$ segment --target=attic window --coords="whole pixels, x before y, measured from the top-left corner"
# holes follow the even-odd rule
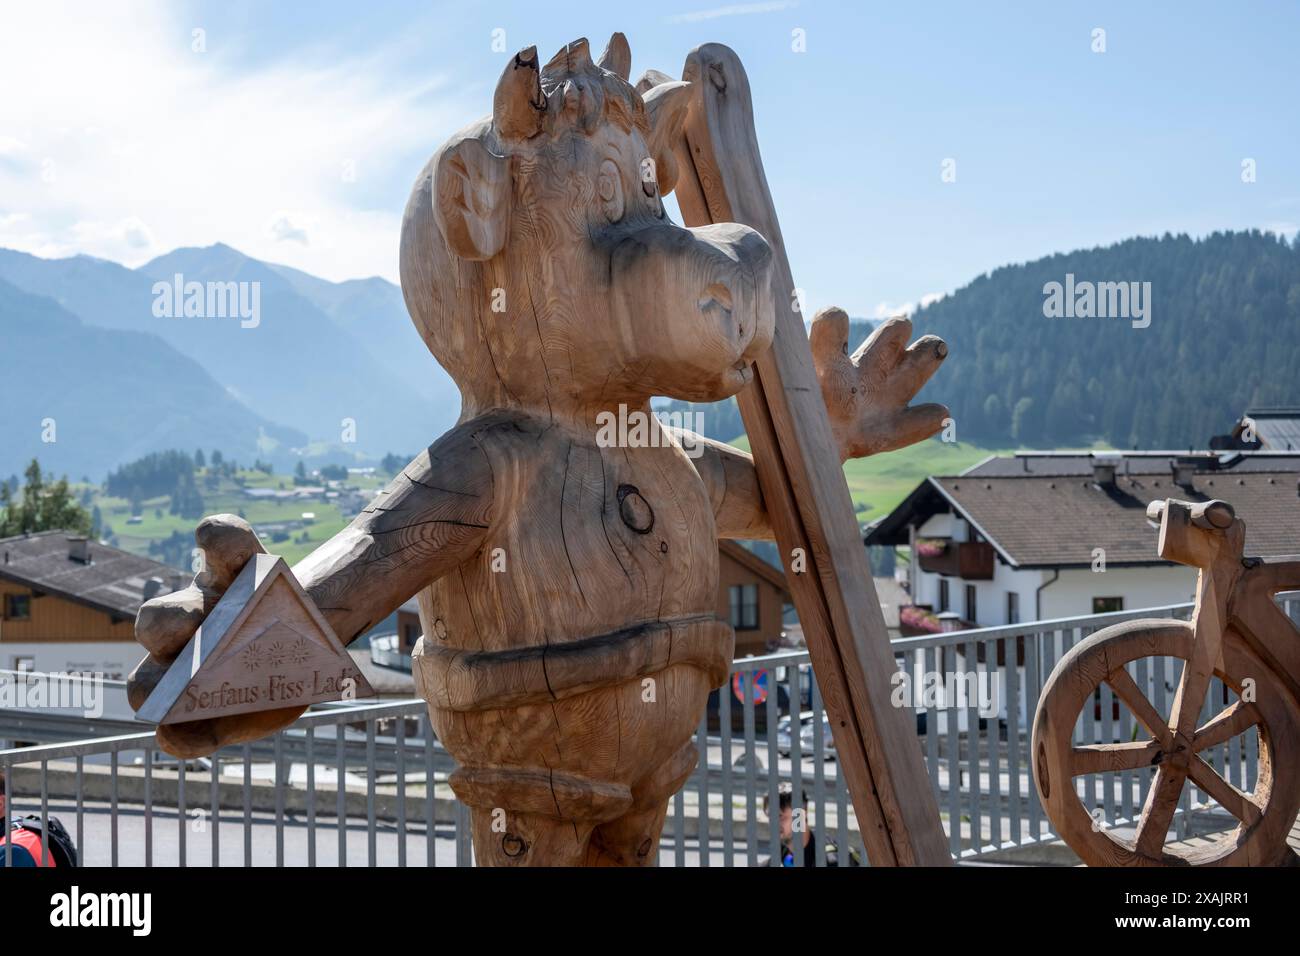
[[[10,621],[25,621],[31,619],[31,611],[30,607],[31,597],[26,594],[5,594],[3,619]]]

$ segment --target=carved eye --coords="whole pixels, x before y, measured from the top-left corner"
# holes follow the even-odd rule
[[[612,223],[618,222],[623,217],[625,208],[622,182],[618,167],[613,161],[607,159],[601,163],[597,184],[597,193],[604,214],[607,220]]]

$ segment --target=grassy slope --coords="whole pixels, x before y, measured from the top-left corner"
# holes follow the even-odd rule
[[[859,520],[865,523],[889,512],[929,475],[954,475],[989,456],[1000,452],[966,443],[947,443],[932,439],[900,450],[845,463],[844,471]],[[747,438],[742,437],[733,444],[749,451]]]
[[[290,540],[273,543],[265,534],[262,542],[269,552],[284,557],[291,566],[346,526],[349,520],[343,517],[337,505],[316,500],[282,502],[253,500],[243,496],[238,486],[223,479],[218,490],[210,492],[204,485],[201,470],[196,480],[203,496],[205,514],[240,513],[254,525],[301,520],[304,512],[315,513],[313,524],[292,531]],[[144,501],[141,524],[128,525],[129,503],[126,499],[107,496],[97,487],[92,487],[93,503],[100,507],[103,521],[111,526],[119,547],[147,557],[150,542],[166,539],[175,531],[192,538],[196,521],[169,514],[170,499],[166,496]],[[292,475],[270,475],[255,471],[240,471],[247,487],[294,488]],[[383,487],[392,479],[387,476],[351,476],[346,481],[347,486],[360,486],[368,496]],[[308,537],[304,543],[297,540],[305,530]],[[155,509],[161,509],[161,517],[155,517]]]
[[[871,521],[892,509],[927,476],[959,473],[995,451],[966,443],[951,443],[929,440],[901,450],[847,463],[844,471],[860,522]],[[207,490],[200,471],[197,481],[204,498],[204,514],[241,513],[254,525],[301,520],[303,512],[315,513],[314,523],[291,532],[290,540],[273,543],[267,535],[262,542],[270,552],[284,557],[292,566],[348,524],[336,505],[311,500],[286,502],[258,501],[243,497],[235,483],[224,479],[216,492]],[[168,497],[145,500],[141,524],[127,525],[129,502],[125,499],[106,496],[95,486],[93,503],[101,507],[102,519],[111,526],[121,548],[147,556],[150,542],[168,538],[174,530],[192,537],[195,521],[170,514]],[[240,471],[247,487],[293,488],[291,475],[270,475],[255,471]],[[359,487],[371,495],[392,480],[386,476],[350,476],[346,484]],[[748,440],[742,437],[733,444],[748,451]],[[308,534],[305,542],[296,541],[304,531]],[[155,517],[155,509],[161,509],[161,517]]]

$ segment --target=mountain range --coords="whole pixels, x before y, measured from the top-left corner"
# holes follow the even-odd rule
[[[258,456],[276,465],[374,462],[387,452],[411,455],[455,423],[460,393],[414,331],[398,286],[378,278],[330,282],[295,269],[260,261],[220,244],[175,250],[134,269],[86,256],[50,260],[0,248],[0,478],[19,472],[34,455],[57,472],[100,479],[111,469],[153,450],[215,448],[246,463]],[[1051,448],[1103,442],[1119,448],[1202,448],[1251,406],[1300,404],[1300,245],[1257,231],[1136,239],[998,268],[913,314],[914,334],[936,333],[948,340],[949,357],[917,399],[945,402],[952,411],[959,441]],[[169,289],[179,274],[185,282],[259,284],[259,321],[156,315],[155,283]],[[1048,289],[1104,288],[1118,282],[1144,292],[1145,318],[1102,317],[1052,309]],[[711,437],[732,440],[742,427],[734,403],[705,406],[659,401],[662,410],[687,413]],[[860,319],[852,322],[851,350],[876,323]]]
[[[86,256],[50,259],[0,249],[0,326],[4,331],[0,373],[11,401],[0,422],[0,476],[18,471],[35,454],[49,467],[99,478],[116,465],[160,448],[217,448],[246,462],[258,456],[282,466],[298,459],[369,462],[390,451],[411,455],[453,424],[459,409],[459,391],[428,351],[409,320],[399,287],[379,278],[333,283],[284,266],[268,264],[221,245],[178,249],[134,269]],[[171,284],[257,283],[258,320],[158,314],[155,283]],[[58,442],[43,442],[39,422],[52,416],[59,425]],[[93,399],[85,387],[95,382]]]

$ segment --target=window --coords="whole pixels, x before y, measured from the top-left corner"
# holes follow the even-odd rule
[[[737,630],[753,630],[759,628],[758,613],[758,588],[756,584],[742,584],[729,587],[730,615],[730,625]]]
[[[22,594],[11,594],[5,596],[4,605],[4,619],[17,621],[30,620],[30,595]]]
[[[1092,601],[1092,613],[1096,614],[1123,611],[1123,597],[1094,597]]]
[[[415,645],[421,635],[421,629],[419,624],[408,623],[404,625],[403,636],[403,648],[409,652]]]
[[[977,623],[976,587],[969,584],[965,586],[965,619],[971,623]]]
[[[938,609],[940,613],[948,611],[950,606],[949,585],[948,579],[940,578],[939,585]]]
[[[1008,592],[1006,596],[1006,618],[1008,624],[1015,624],[1020,623],[1019,596],[1017,592]]]

